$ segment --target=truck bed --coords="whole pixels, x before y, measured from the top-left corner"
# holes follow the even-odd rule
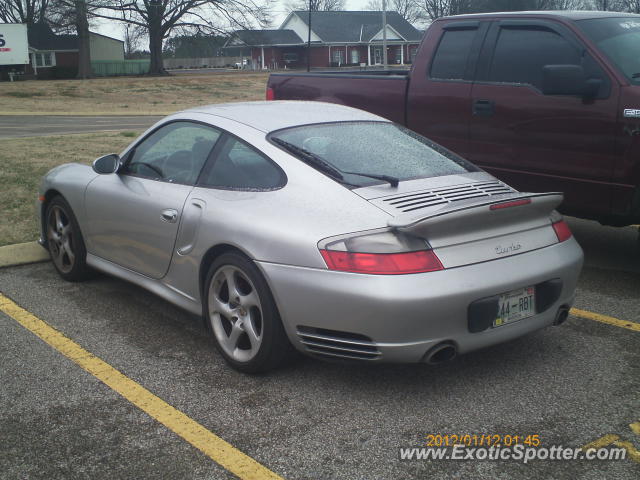
[[[376,71],[366,71],[295,73],[280,73],[270,74],[268,88],[272,88],[275,99],[322,101],[346,105],[362,109],[389,119],[396,122],[404,124],[405,120],[405,101],[408,82],[408,70],[398,71],[374,70]]]

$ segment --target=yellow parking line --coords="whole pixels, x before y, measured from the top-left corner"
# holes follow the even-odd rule
[[[607,446],[617,441],[620,437],[617,435],[611,434],[607,434],[600,438],[585,445],[580,448],[585,451],[589,449],[599,449]]]
[[[0,292],[0,310],[55,349],[87,371],[137,407],[161,423],[223,467],[240,478],[249,480],[278,479],[282,478],[178,410],[82,347],[2,294]]]
[[[640,323],[623,320],[608,316],[588,311],[582,310],[576,308],[572,308],[569,312],[573,315],[582,318],[596,321],[639,332],[640,332]]]

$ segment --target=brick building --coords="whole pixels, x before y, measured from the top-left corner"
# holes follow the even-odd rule
[[[383,61],[383,42],[382,11],[324,11],[311,13],[311,67],[320,67],[358,66],[364,64],[369,66],[381,65]],[[238,30],[231,35],[224,47],[229,51],[242,51],[248,58],[248,64],[251,68],[260,69],[302,68],[307,63],[308,11],[295,11],[290,13],[278,29],[268,30]],[[387,50],[389,64],[411,64],[423,34],[395,12],[387,12]]]

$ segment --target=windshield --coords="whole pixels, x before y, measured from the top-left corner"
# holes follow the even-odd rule
[[[640,16],[636,17],[622,17],[581,20],[576,22],[583,31],[596,45],[618,68],[629,80],[633,84],[640,85]]]
[[[440,176],[478,171],[476,167],[440,146],[417,134],[401,126],[386,122],[337,122],[294,127],[274,132],[269,137],[277,144],[294,146],[286,150],[306,161],[311,157],[316,157],[316,167],[326,172],[326,168],[322,168],[323,163],[338,171],[345,183],[357,187],[381,183],[385,180],[371,178],[362,175],[376,176],[399,181],[419,178]]]

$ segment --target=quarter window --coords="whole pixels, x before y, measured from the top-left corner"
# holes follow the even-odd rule
[[[284,178],[280,169],[269,159],[239,139],[229,136],[217,150],[215,157],[207,166],[198,185],[226,189],[257,190],[271,190],[281,187],[284,183]]]
[[[460,80],[464,78],[468,57],[476,35],[477,29],[473,28],[472,29],[452,30],[445,31],[435,54],[431,67],[430,76],[437,79],[453,79]],[[412,59],[414,54],[415,50],[412,50]]]
[[[542,85],[543,66],[548,65],[581,65],[581,52],[560,35],[544,28],[529,27],[531,28],[502,28],[497,41],[488,79],[493,82],[529,84],[541,89]]]
[[[131,174],[151,179],[191,185],[195,183],[202,168],[220,135],[220,131],[208,126],[190,122],[174,122],[161,127],[135,147],[135,149],[127,162],[123,173]]]

